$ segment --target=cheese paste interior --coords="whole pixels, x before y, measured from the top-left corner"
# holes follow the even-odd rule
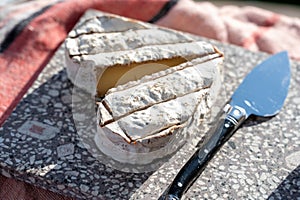
[[[182,63],[186,62],[186,59],[179,57],[178,58],[168,59],[155,61],[155,62],[152,61],[140,63],[135,63],[127,65],[117,65],[107,68],[100,77],[97,86],[97,93],[98,97],[103,97],[107,91],[111,88],[124,84],[130,81],[135,81],[141,78],[146,75],[150,75],[157,72],[164,70],[170,67],[176,66]]]

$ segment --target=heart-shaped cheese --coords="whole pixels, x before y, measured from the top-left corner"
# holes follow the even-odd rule
[[[180,147],[191,134],[192,126],[194,131],[200,130],[203,118],[208,113],[220,87],[223,54],[212,45],[188,34],[129,19],[122,17],[94,11],[88,14],[89,18],[81,21],[69,35],[65,42],[66,48],[67,68],[68,76],[74,84],[92,94],[103,98],[98,104],[98,132],[95,136],[95,141],[100,150],[114,159],[123,163],[140,164],[146,164],[170,154]]]

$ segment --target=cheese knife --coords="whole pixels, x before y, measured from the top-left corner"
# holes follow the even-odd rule
[[[272,56],[264,61],[253,69],[245,78],[236,90],[228,102],[224,107],[223,117],[219,117],[216,127],[213,131],[209,131],[208,135],[202,144],[188,161],[181,169],[159,200],[179,200],[186,192],[203,171],[208,163],[220,148],[233,134],[249,116],[267,117],[271,117],[275,115],[279,112],[283,105],[287,95],[290,82],[290,65],[287,51],[283,51]]]

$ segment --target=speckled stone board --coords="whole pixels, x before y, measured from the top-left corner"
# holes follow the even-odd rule
[[[95,122],[94,116],[88,116],[78,108],[76,103],[82,102],[79,91],[75,97],[73,86],[67,77],[64,65],[64,50],[62,46],[51,61],[42,72],[27,93],[0,130],[0,170],[3,175],[21,180],[78,199],[157,199],[172,180],[179,169],[184,164],[196,148],[192,145],[186,145],[168,161],[164,163],[155,171],[142,173],[122,172],[110,167],[108,163],[103,164],[97,156],[102,157],[93,145],[93,130],[86,126],[87,121],[94,126]],[[185,199],[300,199],[300,64],[292,62],[292,77],[290,91],[282,111],[276,116],[267,120],[253,118],[247,121],[221,149],[208,165],[203,173],[186,194]],[[241,48],[213,41],[209,41],[218,46],[225,54],[224,87],[222,96],[228,98],[244,77],[253,67],[268,56],[267,54],[250,52]],[[87,101],[84,105],[93,107]]]

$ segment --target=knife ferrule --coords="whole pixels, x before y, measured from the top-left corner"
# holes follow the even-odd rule
[[[229,104],[225,105],[224,110],[227,113],[226,118],[227,119],[232,122],[235,126],[237,126],[244,121],[247,117],[247,115],[245,109],[241,107],[234,105],[236,106],[230,106],[232,105]]]

